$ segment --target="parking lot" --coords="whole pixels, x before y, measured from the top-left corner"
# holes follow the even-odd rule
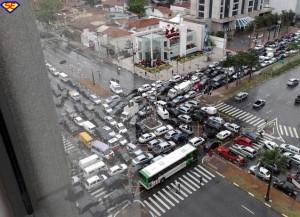
[[[265,119],[271,119],[269,103],[259,111],[259,115],[251,115],[248,108],[258,96],[258,91],[249,92],[248,102],[237,103],[233,100],[215,105],[215,107],[206,105],[201,102],[201,96],[207,94],[229,82],[233,82],[238,78],[237,74],[247,76],[252,69],[243,66],[239,72],[221,67],[223,62],[219,62],[186,76],[176,75],[168,81],[157,81],[150,84],[145,84],[125,95],[120,91],[121,87],[111,86],[112,95],[107,98],[100,98],[75,81],[70,79],[68,75],[57,71],[50,63],[46,64],[49,70],[49,76],[60,125],[62,127],[64,148],[70,164],[70,178],[74,185],[70,192],[70,198],[78,208],[80,213],[85,213],[96,205],[103,208],[96,211],[103,214],[111,214],[117,211],[125,203],[140,196],[139,177],[140,171],[157,162],[162,162],[171,154],[182,148],[188,147],[192,150],[197,150],[197,159],[206,154],[210,155],[214,152],[247,170],[258,163],[261,153],[266,149],[272,149],[268,144],[277,138],[264,131]],[[192,171],[179,177],[179,181],[187,193],[201,187],[197,181],[200,177],[204,177],[204,182],[208,183],[215,175],[201,166]],[[144,199],[145,206],[153,213],[158,212],[154,207],[157,202],[153,199]],[[82,160],[96,154],[97,157],[92,163],[80,167]],[[289,160],[293,162],[290,173],[295,173],[297,169],[294,160]],[[282,49],[283,54],[277,59],[271,61],[277,61],[285,57],[282,55],[289,51]],[[271,93],[269,97],[264,95],[267,100],[273,95],[269,87],[265,91]],[[288,173],[281,173],[280,178],[285,180]],[[170,181],[170,187],[176,188],[177,184]],[[226,70],[231,70],[230,76],[225,76]],[[248,127],[247,123],[258,127],[254,129]],[[165,197],[156,195],[156,201]],[[285,40],[295,40],[292,35]],[[98,167],[92,168],[88,168],[96,163]],[[156,184],[166,180],[157,180]],[[231,115],[238,111],[237,116]],[[262,131],[261,135],[258,130]]]

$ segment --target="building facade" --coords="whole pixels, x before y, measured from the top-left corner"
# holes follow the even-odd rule
[[[191,13],[195,18],[206,20],[211,30],[215,32],[218,31],[228,31],[246,27],[246,26],[252,19],[250,18],[272,10],[268,9],[264,9],[264,0],[191,0]]]

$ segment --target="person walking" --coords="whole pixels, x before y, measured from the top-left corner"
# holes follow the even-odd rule
[[[201,175],[199,178],[200,185],[202,185],[203,181],[203,177]]]

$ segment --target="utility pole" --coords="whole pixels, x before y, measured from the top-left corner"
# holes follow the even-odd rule
[[[95,85],[95,80],[93,70],[92,72],[92,80],[94,87]]]

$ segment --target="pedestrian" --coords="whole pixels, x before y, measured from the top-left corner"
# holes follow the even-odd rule
[[[172,75],[174,75],[174,72],[172,68]]]
[[[178,189],[178,193],[180,193],[181,187],[180,183],[177,183],[178,187],[177,185]]]
[[[202,184],[203,180],[202,176],[201,175],[199,178],[200,186]]]
[[[259,132],[261,138],[262,136],[263,138],[263,131],[262,130]]]

